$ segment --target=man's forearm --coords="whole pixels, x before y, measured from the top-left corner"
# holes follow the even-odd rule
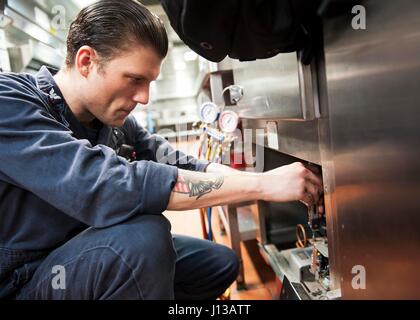
[[[168,210],[186,210],[244,201],[247,200],[255,200],[259,198],[260,187],[258,178],[256,174],[245,173],[235,170],[228,173],[207,173],[187,171],[179,169],[178,180],[172,191],[168,206]]]
[[[230,174],[234,174],[239,172],[239,170],[234,169],[226,165],[215,163],[212,162],[207,166],[206,171],[208,173],[215,173]]]
[[[208,173],[187,171],[179,169],[177,182],[172,191],[167,209],[172,210],[185,210],[239,202],[247,200],[258,200],[280,202],[301,201],[310,206],[315,204],[319,205],[320,212],[322,212],[322,198],[323,189],[322,180],[320,174],[311,170],[301,163],[297,162],[262,173],[253,173],[234,170],[226,170],[218,165],[209,168],[222,172],[218,173]]]

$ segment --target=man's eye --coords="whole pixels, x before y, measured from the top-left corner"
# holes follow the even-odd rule
[[[143,79],[141,78],[131,78],[133,83],[137,84],[141,83]]]

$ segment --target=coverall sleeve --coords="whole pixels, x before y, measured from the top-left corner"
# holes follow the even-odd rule
[[[210,162],[203,160],[199,160],[178,150],[174,149],[166,139],[156,134],[150,134],[148,131],[138,124],[134,118],[131,117],[128,119],[130,128],[135,134],[134,139],[136,143],[136,150],[139,154],[140,158],[147,158],[162,164],[167,164],[178,167],[178,168],[193,171],[199,171],[204,172]]]
[[[16,186],[29,191],[66,214],[88,225],[96,227],[104,227],[119,223],[136,214],[160,214],[166,209],[172,189],[177,180],[178,172],[176,167],[165,165],[150,161],[138,161],[131,163],[116,155],[112,149],[103,145],[92,146],[88,140],[79,140],[74,138],[70,130],[51,116],[45,108],[44,102],[35,89],[5,80],[0,79],[0,178]]]

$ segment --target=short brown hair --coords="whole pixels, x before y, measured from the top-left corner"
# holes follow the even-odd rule
[[[168,50],[168,37],[162,21],[144,6],[138,2],[133,0],[101,0],[81,10],[76,18],[71,24],[67,40],[67,49],[66,64],[69,68],[74,66],[77,51],[84,45],[88,45],[97,51],[101,62],[109,61],[125,48],[136,43],[153,48],[158,55],[163,59],[167,54]]]

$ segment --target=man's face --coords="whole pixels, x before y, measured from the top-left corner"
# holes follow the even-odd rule
[[[111,60],[101,65],[94,63],[84,83],[84,88],[81,88],[84,108],[91,114],[105,124],[116,127],[122,126],[127,117],[137,104],[147,104],[149,100],[149,95],[150,83],[158,77],[160,70],[162,59],[157,55],[153,49],[141,46],[136,46],[119,54]]]

